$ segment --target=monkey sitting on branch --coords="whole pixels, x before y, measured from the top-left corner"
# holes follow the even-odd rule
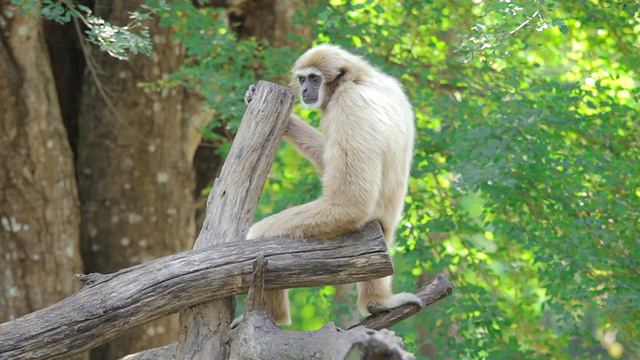
[[[369,221],[378,220],[381,224],[387,245],[393,244],[395,230],[401,218],[407,189],[415,135],[414,116],[411,105],[399,81],[375,68],[362,58],[333,45],[326,44],[311,48],[297,60],[292,70],[291,86],[299,95],[304,107],[310,109],[318,108],[322,111],[321,132],[292,114],[286,128],[285,139],[314,164],[322,175],[323,196],[314,201],[287,209],[255,223],[248,232],[247,239],[275,236],[288,236],[299,238],[335,236],[359,228]],[[421,300],[412,293],[392,294],[391,276],[357,284],[359,310],[363,316],[384,311],[408,303],[421,304]],[[267,310],[274,318],[277,324],[290,324],[289,301],[287,290],[266,291]],[[247,104],[251,101],[256,87],[251,86],[244,97]]]

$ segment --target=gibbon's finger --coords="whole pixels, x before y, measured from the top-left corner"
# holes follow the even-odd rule
[[[255,93],[256,89],[256,85],[255,84],[251,84],[245,94],[244,99],[245,104],[248,105],[251,101]]]

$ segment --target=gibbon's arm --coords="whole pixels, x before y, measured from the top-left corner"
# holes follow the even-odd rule
[[[316,166],[320,173],[324,172],[323,150],[325,142],[324,137],[320,131],[305,122],[295,115],[291,113],[284,136],[286,141],[291,144],[304,156]],[[244,102],[248,105],[251,101],[254,95],[256,89],[256,85],[250,85],[244,96]]]
[[[314,201],[287,209],[264,219],[253,225],[247,236],[248,239],[270,236],[287,235],[297,238],[314,237],[326,237],[339,234],[362,226],[372,217],[381,188],[382,175],[382,156],[375,134],[357,127],[361,122],[348,120],[351,126],[345,126],[326,143],[324,156],[325,166],[323,177],[323,187],[324,195]]]
[[[297,151],[304,156],[315,165],[319,172],[323,174],[324,168],[324,163],[323,156],[325,141],[323,134],[318,130],[304,121],[294,114],[291,114],[284,136],[286,141],[295,147]]]

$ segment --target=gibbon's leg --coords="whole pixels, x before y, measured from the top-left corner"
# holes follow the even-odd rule
[[[290,117],[284,136],[286,141],[295,147],[297,151],[304,156],[315,165],[319,172],[322,173],[324,169],[323,152],[324,152],[325,140],[323,134],[318,130],[301,119],[293,113]]]
[[[365,282],[357,283],[358,297],[357,305],[360,312],[363,316],[379,313],[409,303],[417,304],[422,307],[422,301],[415,294],[406,292],[393,294],[391,287],[392,281],[392,276],[387,277]]]
[[[361,315],[366,316],[388,310],[397,307],[406,303],[414,303],[422,306],[422,301],[414,294],[405,292],[396,294],[392,293],[392,276],[381,278],[370,281],[357,283],[358,298],[357,305]],[[389,247],[394,241],[395,226],[391,225],[393,221],[386,219],[381,219],[385,240]]]
[[[271,291],[265,291],[264,295],[267,302],[267,306],[266,308],[267,312],[271,314],[275,321],[279,325],[291,325],[291,322],[289,306],[289,299],[288,290],[273,290]]]
[[[369,307],[378,306],[386,299],[390,298],[393,295],[391,287],[392,281],[392,276],[385,277],[366,282],[361,282],[357,283],[358,300],[357,305],[361,315],[366,316],[370,314]]]

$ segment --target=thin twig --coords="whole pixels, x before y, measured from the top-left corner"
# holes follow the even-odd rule
[[[534,18],[539,14],[539,10],[535,10],[537,11],[529,17],[521,24],[516,28],[511,31],[500,40],[503,41],[510,36],[511,36],[528,24]]]

